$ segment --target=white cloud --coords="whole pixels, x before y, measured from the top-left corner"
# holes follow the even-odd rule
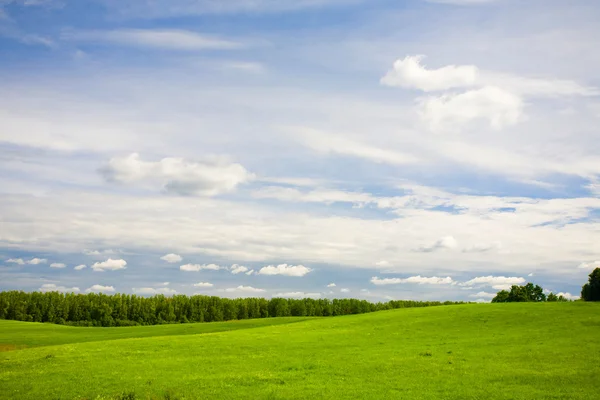
[[[495,297],[497,295],[494,293],[490,293],[483,291],[473,294],[470,294],[469,297],[476,298],[482,298],[491,299]]]
[[[571,293],[565,292],[560,292],[556,295],[559,297],[562,296],[566,299],[571,300],[576,300],[580,298],[579,296],[570,294]]]
[[[177,291],[173,289],[167,288],[157,288],[145,287],[143,288],[132,288],[132,289],[135,294],[146,295],[154,295],[159,294],[170,295],[177,294]]]
[[[242,47],[241,43],[200,34],[195,32],[183,30],[153,29],[119,29],[108,31],[77,31],[67,30],[62,33],[61,38],[65,40],[92,42],[108,42],[126,46],[139,47],[186,51],[213,50],[217,49],[222,50],[236,49]]]
[[[151,2],[136,0],[119,1],[103,0],[102,2],[119,15],[131,18],[145,18],[150,19],[213,14],[234,14],[238,13],[251,15],[264,13],[269,14],[296,11],[306,9],[316,9],[333,6],[359,3],[363,0],[302,0],[284,1],[262,0],[229,0],[225,1],[203,0],[155,0]]]
[[[47,263],[47,259],[34,258],[25,262],[28,264],[33,265],[43,264]]]
[[[534,275],[534,273],[530,273],[529,275],[528,273],[528,277],[533,277]]]
[[[45,46],[49,48],[54,48],[56,47],[56,43],[52,40],[46,37],[41,36],[33,34],[29,34],[22,36],[20,39],[21,42],[28,45],[40,45]]]
[[[106,250],[99,251],[101,250],[85,250],[84,249],[83,254],[90,256],[109,255],[113,255],[118,253],[111,249],[106,249]]]
[[[234,274],[245,273],[249,271],[249,270],[247,267],[235,264],[231,266],[231,273]]]
[[[421,116],[433,130],[442,130],[451,129],[469,122],[479,120],[487,120],[492,128],[498,130],[506,126],[515,124],[522,118],[524,103],[520,97],[499,87],[493,86],[484,87],[457,94],[446,94],[436,97],[428,97],[420,100],[419,109]]]
[[[295,134],[295,138],[306,146],[317,152],[325,154],[337,154],[356,157],[363,158],[376,163],[385,163],[395,165],[401,165],[417,163],[420,159],[412,154],[400,152],[374,146],[360,141],[354,140],[345,135],[333,134],[317,130],[304,127],[287,128],[288,130]]]
[[[42,285],[38,290],[41,292],[51,292],[56,291],[66,293],[79,293],[80,289],[77,287],[68,288],[63,286],[59,286],[55,284],[42,284]]]
[[[53,263],[49,266],[52,268],[60,269],[65,268],[66,268],[66,265],[63,263]]]
[[[386,260],[382,260],[380,261],[375,263],[376,266],[381,267],[389,267],[390,265],[390,263]]]
[[[468,253],[482,253],[494,250],[498,250],[502,249],[502,245],[501,243],[496,241],[497,242],[487,243],[479,243],[471,245],[463,249],[463,252]]]
[[[227,62],[222,65],[226,69],[243,72],[257,74],[263,73],[265,71],[265,67],[261,63],[255,62]]]
[[[311,269],[306,267],[302,265],[295,265],[281,264],[276,266],[272,265],[267,266],[263,267],[259,270],[258,274],[263,275],[282,275],[287,276],[300,277],[304,276],[312,271]]]
[[[336,287],[336,284],[335,283],[331,283],[327,285],[328,288],[335,287]]]
[[[204,270],[219,270],[224,269],[226,268],[215,264],[187,264],[179,266],[181,271],[192,272],[196,272]]]
[[[87,293],[94,292],[115,292],[115,288],[112,286],[107,286],[96,284],[85,290]]]
[[[421,62],[425,56],[408,56],[395,62],[392,69],[381,79],[381,83],[388,86],[394,86],[421,90],[426,92],[443,90],[473,86],[477,81],[478,71],[477,67],[470,65],[459,66],[451,65],[445,66],[438,69],[427,69]]]
[[[427,253],[445,249],[455,249],[458,244],[456,240],[453,236],[446,236],[440,239],[429,245],[419,247],[414,251]]]
[[[9,259],[5,262],[10,263],[14,263],[20,265],[24,265],[25,263],[25,261],[23,259],[19,258],[17,259]]]
[[[160,257],[160,259],[165,261],[169,263],[176,263],[182,261],[183,258],[179,255],[171,253]]]
[[[107,181],[127,184],[137,183],[154,187],[159,186],[166,192],[186,196],[190,195],[211,196],[233,191],[238,185],[254,180],[254,175],[250,173],[240,164],[233,164],[218,160],[214,160],[202,162],[192,162],[179,158],[164,158],[155,162],[141,160],[137,152],[125,157],[116,157],[111,159],[105,167],[101,169],[101,173]]]
[[[167,286],[171,283],[169,282],[163,282],[162,285]]]
[[[109,258],[109,259],[103,262],[96,262],[91,266],[92,270],[96,272],[113,271],[117,270],[126,269],[127,262],[122,259],[113,259]]]
[[[600,261],[594,261],[590,262],[584,262],[578,265],[578,268],[581,269],[585,269],[592,270],[598,268],[600,268]]]
[[[526,282],[525,278],[519,277],[490,276],[483,276],[481,277],[477,277],[465,282],[460,284],[462,286],[490,286],[494,289],[501,290],[508,290],[513,285],[518,285]]]
[[[76,271],[82,270],[88,267],[84,264],[80,264],[82,265],[78,265],[74,267],[74,270],[78,270]]]
[[[199,282],[192,285],[195,287],[213,287],[214,285],[212,283],[204,282]]]
[[[321,297],[321,293],[316,293],[296,292],[286,292],[282,293],[278,293],[273,296],[274,297],[291,298],[303,299],[304,298],[319,298]]]
[[[265,292],[265,290],[264,289],[256,288],[249,286],[245,286],[241,285],[235,288],[229,288],[225,289],[225,292],[247,292],[254,293]]]
[[[450,285],[455,283],[452,278],[448,277],[444,278],[440,277],[429,277],[413,276],[408,278],[387,278],[381,279],[377,277],[371,278],[371,283],[378,285],[385,285],[402,284],[409,283],[420,284],[443,285]]]
[[[462,6],[467,5],[472,5],[487,4],[496,2],[501,0],[423,0],[430,3],[448,4],[453,5],[458,5]]]
[[[340,291],[342,293],[349,293],[350,291],[350,289],[346,288],[341,288]]]
[[[255,273],[255,269],[254,271],[253,269],[249,271],[245,273],[245,274],[249,276],[254,274]]]

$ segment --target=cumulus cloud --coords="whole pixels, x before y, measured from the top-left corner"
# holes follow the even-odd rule
[[[455,249],[458,244],[456,240],[453,236],[448,236],[441,238],[429,245],[419,247],[414,251],[427,253],[445,249]]]
[[[256,288],[250,286],[246,286],[240,285],[240,286],[233,288],[228,288],[224,291],[229,293],[236,292],[245,292],[254,293],[265,292],[265,290],[264,289]]]
[[[164,29],[116,29],[118,30],[100,31],[84,31],[64,30],[60,39],[67,40],[84,42],[108,42],[124,46],[165,49],[170,50],[186,51],[215,50],[215,49],[224,50],[236,49],[242,46],[240,43],[232,41],[209,36],[186,30]]]
[[[408,278],[386,278],[382,279],[375,277],[371,278],[371,283],[378,285],[389,285],[410,283],[419,284],[444,285],[454,284],[456,282],[450,277],[429,277],[413,276]]]
[[[109,258],[109,259],[103,262],[96,262],[91,266],[92,270],[96,272],[113,271],[117,270],[126,269],[127,262],[122,259],[113,259]]]
[[[584,262],[580,264],[579,264],[578,268],[581,269],[585,269],[592,270],[596,268],[600,268],[600,261],[593,261],[591,262]]]
[[[428,69],[420,63],[425,57],[421,55],[415,56],[408,56],[395,62],[392,69],[381,79],[381,83],[388,86],[392,86],[422,90],[426,92],[436,91],[473,86],[477,82],[478,72],[477,66],[467,65],[462,66],[450,65],[435,69]]]
[[[25,262],[28,264],[33,265],[43,264],[47,263],[47,259],[33,258]]]
[[[245,274],[249,276],[254,274],[255,273],[255,269],[254,271],[253,269],[249,271],[245,273]]]
[[[249,271],[249,270],[247,267],[235,264],[231,266],[231,273],[234,274],[245,273]]]
[[[296,292],[286,292],[282,293],[278,293],[273,296],[274,297],[291,298],[303,299],[301,298],[319,298],[321,297],[321,293],[316,293]]]
[[[259,270],[258,274],[263,275],[280,275],[298,277],[302,277],[312,271],[311,269],[306,267],[302,265],[295,265],[281,264],[276,266],[272,265],[263,267]]]
[[[509,289],[513,285],[518,285],[526,282],[525,278],[519,277],[490,276],[484,276],[480,277],[477,277],[465,282],[460,284],[462,286],[490,286],[494,289],[501,290],[505,290]]]
[[[80,289],[77,287],[68,288],[68,287],[61,286],[54,284],[43,284],[38,290],[41,292],[51,292],[56,291],[66,293],[79,293]]]
[[[88,267],[84,264],[80,264],[82,265],[78,265],[74,267],[74,270],[78,270],[76,271],[82,270]]]
[[[340,292],[343,293],[349,293],[350,291],[351,290],[347,288],[344,288],[340,289]]]
[[[580,298],[579,296],[570,294],[571,293],[565,292],[560,292],[556,295],[559,297],[562,296],[566,299],[571,300],[576,300]]]
[[[201,196],[212,196],[233,191],[238,185],[254,180],[254,175],[246,170],[242,165],[215,160],[203,162],[193,162],[178,158],[164,158],[158,161],[143,161],[136,152],[126,157],[114,157],[100,171],[106,180],[111,182],[147,185],[160,187],[166,192],[186,196],[196,195]]]
[[[14,263],[20,265],[24,265],[25,263],[25,261],[23,259],[19,258],[17,259],[9,259],[5,262],[10,263]]]
[[[295,137],[306,146],[317,152],[327,154],[337,154],[362,158],[377,163],[385,163],[395,165],[401,165],[417,163],[420,159],[412,154],[395,151],[388,149],[373,146],[367,143],[351,139],[346,136],[340,135],[303,127],[288,128],[288,130],[296,134]]]
[[[61,269],[66,267],[67,266],[63,263],[54,263],[50,264],[51,269],[52,268]]]
[[[169,263],[176,263],[182,261],[183,258],[179,255],[171,253],[160,257],[160,259]]]
[[[195,287],[213,287],[214,285],[212,283],[204,282],[199,282],[192,285]]]
[[[327,285],[328,288],[335,287],[336,287],[336,284],[335,283],[331,283]]]
[[[189,272],[198,272],[204,270],[219,270],[224,269],[226,268],[215,264],[186,264],[180,266],[180,270],[182,271]]]
[[[485,87],[457,94],[446,94],[436,97],[430,97],[419,100],[420,114],[433,130],[443,130],[464,124],[472,121],[481,120],[487,121],[492,128],[498,130],[506,126],[515,124],[522,118],[524,103],[520,97],[499,87],[493,86],[485,86]]]
[[[96,284],[90,287],[91,288],[86,289],[86,292],[90,293],[93,292],[114,292],[115,290],[116,289],[112,286],[107,286]]]
[[[491,299],[495,297],[497,295],[494,293],[490,293],[483,291],[473,294],[470,294],[469,297],[476,298],[482,298]]]
[[[135,294],[146,295],[154,295],[159,294],[170,295],[177,294],[177,291],[173,289],[167,288],[157,288],[145,287],[143,288],[132,288],[132,289]]]
[[[111,249],[106,249],[106,250],[99,251],[101,250],[85,250],[84,249],[83,254],[90,256],[108,255],[112,255],[118,253]]]
[[[498,250],[502,248],[502,244],[499,242],[493,242],[491,243],[480,243],[471,245],[463,249],[463,252],[468,253],[483,253],[488,252],[494,250]]]

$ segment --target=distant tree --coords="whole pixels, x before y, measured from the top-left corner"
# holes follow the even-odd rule
[[[501,290],[501,291],[497,293],[495,297],[492,299],[492,303],[496,303],[507,302],[509,297],[509,292],[505,290]]]
[[[528,283],[524,286],[512,285],[510,292],[503,290],[497,293],[497,295],[491,301],[495,303],[500,302],[542,302],[546,301],[546,297],[543,292],[543,288],[538,285],[534,285],[533,283]]]
[[[588,282],[582,288],[581,294],[581,298],[586,301],[600,301],[600,268],[596,268],[589,276]]]
[[[550,302],[555,302],[559,301],[558,296],[553,293],[550,293],[547,297],[547,301]]]
[[[0,319],[8,319],[35,322],[47,322],[80,326],[127,326],[175,323],[220,321],[232,319],[263,318],[279,316],[328,316],[364,313],[390,309],[458,304],[463,302],[452,302],[393,300],[383,303],[371,303],[365,300],[349,299],[325,299],[247,298],[229,299],[212,296],[191,296],[180,295],[170,296],[158,295],[147,297],[125,294],[106,295],[94,293],[82,294],[51,292],[42,293],[38,292],[27,293],[20,291],[0,291]]]

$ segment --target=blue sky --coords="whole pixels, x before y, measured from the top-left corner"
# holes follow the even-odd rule
[[[423,299],[489,301],[498,290],[528,280],[575,299],[592,268],[600,266],[600,54],[600,8],[595,1],[438,0],[376,1],[346,0],[269,1],[143,0],[0,0],[0,289],[155,293],[211,294],[224,296],[355,297],[378,301],[389,299]]]

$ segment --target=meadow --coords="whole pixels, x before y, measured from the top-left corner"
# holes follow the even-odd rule
[[[75,327],[13,321],[0,321],[0,399],[482,399],[597,399],[600,388],[600,304],[580,302],[564,303],[530,303],[476,304],[400,309],[365,314],[323,318],[274,318],[212,323],[103,328]]]

